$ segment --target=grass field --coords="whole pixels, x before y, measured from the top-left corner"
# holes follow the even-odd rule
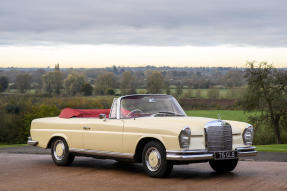
[[[239,98],[242,94],[243,88],[225,88],[227,89],[221,88],[223,89],[217,89],[219,93],[218,99],[228,99]],[[184,87],[182,96],[186,97],[201,98],[209,98],[208,95],[208,91],[211,89],[193,89],[185,88]],[[28,95],[33,95],[38,94],[42,91],[39,89],[28,89],[25,94]],[[139,94],[143,94],[147,93],[147,90],[143,88],[139,88],[135,91]],[[20,92],[16,89],[8,89],[10,90],[6,90],[5,93],[18,93]],[[176,88],[172,87],[170,89],[170,94],[175,95],[176,95]],[[120,95],[121,94],[120,89],[114,89],[115,93]],[[162,93],[166,93],[164,88],[162,91]]]
[[[235,98],[241,97],[240,96],[242,92],[242,88],[235,88],[231,89],[218,89],[219,91],[219,99],[224,99],[224,98],[228,99]],[[190,97],[199,98],[208,98],[208,93],[209,89],[183,89],[183,95]],[[136,89],[137,93],[142,94],[148,93],[147,92],[147,90],[145,89]],[[171,94],[175,95],[176,94],[176,90],[175,88],[171,88],[170,90]],[[115,89],[115,93],[117,94],[121,94],[120,89]],[[165,93],[165,90],[163,90],[162,93]]]
[[[256,145],[257,151],[270,152],[287,152],[287,144],[275,144],[271,145]]]
[[[250,115],[254,115],[256,113],[247,113],[243,111],[237,110],[188,110],[190,111],[185,111],[188,116],[194,116],[205,117],[214,118],[218,119],[218,114],[220,114],[221,118],[221,119],[226,120],[234,120],[239,121],[248,122],[248,118]]]

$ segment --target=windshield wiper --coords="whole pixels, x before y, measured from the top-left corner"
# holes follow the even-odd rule
[[[154,114],[154,115],[163,114],[171,115],[178,116],[185,116],[182,114],[177,113],[173,112],[161,111],[159,112]]]

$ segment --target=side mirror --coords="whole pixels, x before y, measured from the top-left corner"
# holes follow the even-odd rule
[[[106,120],[106,115],[104,114],[99,114],[99,119],[103,119]]]

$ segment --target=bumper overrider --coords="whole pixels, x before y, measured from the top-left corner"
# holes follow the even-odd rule
[[[167,150],[166,152],[166,156],[167,160],[178,161],[196,161],[213,160],[214,158],[214,152],[210,152],[207,150],[203,149],[201,150],[189,150],[177,151],[173,151]],[[237,154],[238,158],[245,157],[256,156],[257,154],[256,147],[250,147],[252,146],[248,147],[239,147],[234,150],[238,153]]]
[[[38,143],[39,142],[31,139],[33,138],[29,137],[28,138],[27,144],[32,146],[36,146]]]

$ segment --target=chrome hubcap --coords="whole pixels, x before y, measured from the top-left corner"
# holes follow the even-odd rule
[[[53,147],[54,153],[53,151],[54,157],[58,160],[62,160],[64,158],[65,150],[65,146],[62,140],[57,140],[54,145],[54,149]]]
[[[150,171],[157,171],[159,168],[161,164],[161,157],[159,151],[154,147],[150,147],[147,151],[145,157],[145,161],[146,165]]]

